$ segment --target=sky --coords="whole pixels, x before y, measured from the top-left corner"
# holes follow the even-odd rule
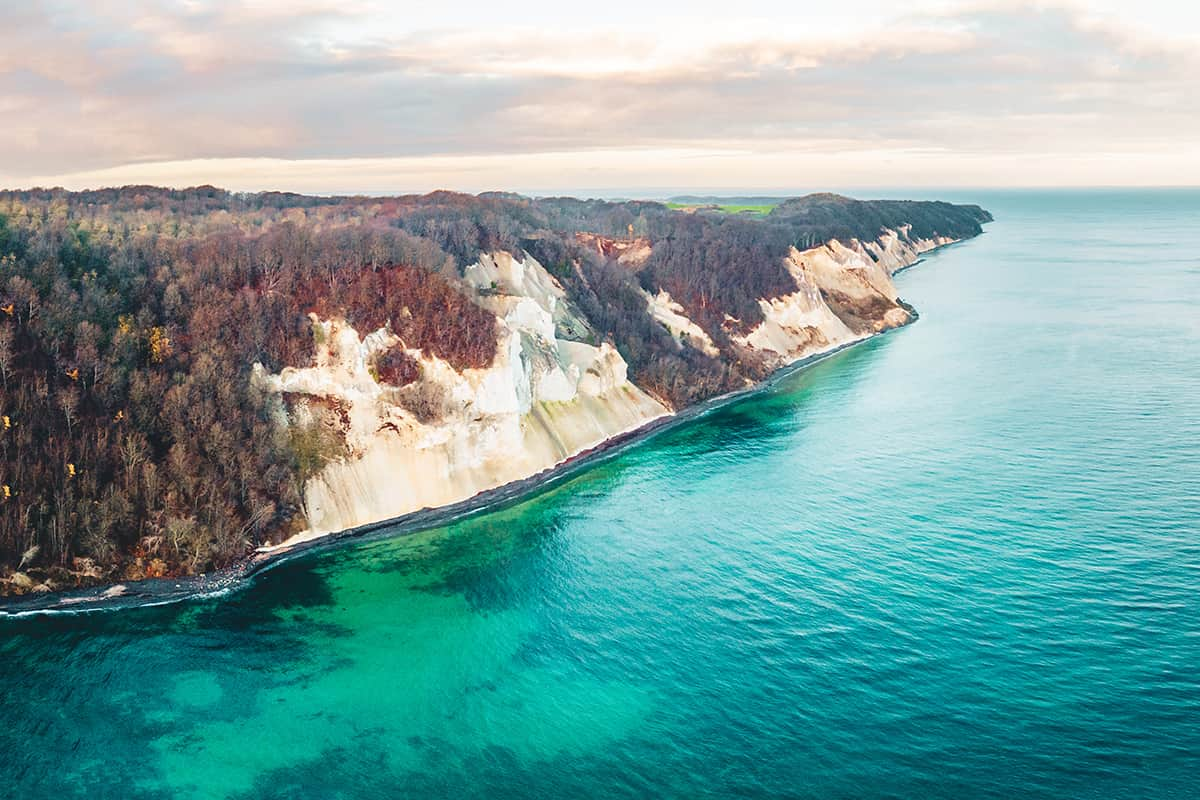
[[[1200,185],[1200,5],[1173,0],[1091,0],[1081,3],[841,0],[732,3],[728,0],[487,3],[386,2],[382,0],[33,0],[0,2],[0,187],[217,184],[235,190],[396,193],[447,189],[577,193],[926,187]]]

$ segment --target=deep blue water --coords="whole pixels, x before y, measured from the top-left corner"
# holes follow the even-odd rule
[[[831,358],[762,395],[660,436],[525,504],[410,537],[363,544],[285,564],[233,596],[169,607],[0,622],[0,784],[13,797],[797,797],[826,798],[1200,797],[1200,192],[975,192],[952,198],[982,203],[998,217],[981,238],[940,251],[898,279],[902,294],[922,312],[919,323]]]

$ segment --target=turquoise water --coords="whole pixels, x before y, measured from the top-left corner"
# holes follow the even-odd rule
[[[964,196],[996,213],[985,237],[941,251],[899,278],[901,292],[922,311],[920,323],[825,361],[763,395],[667,433],[523,505],[405,538],[361,544],[283,565],[233,596],[168,607],[0,622],[0,783],[11,797],[814,797],[1200,797],[1200,226],[1200,193],[979,193]]]

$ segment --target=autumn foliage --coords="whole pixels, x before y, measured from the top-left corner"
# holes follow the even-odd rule
[[[299,306],[310,309],[321,318],[345,317],[362,336],[385,327],[400,338],[403,347],[418,349],[443,359],[458,370],[490,367],[495,355],[497,342],[496,319],[492,313],[481,308],[443,277],[421,269],[388,264],[377,269],[338,272],[333,281],[310,280],[298,289],[295,298]],[[402,369],[400,356],[389,359],[384,369]]]

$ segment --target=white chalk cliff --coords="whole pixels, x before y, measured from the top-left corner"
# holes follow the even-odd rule
[[[655,296],[641,290],[647,302],[647,309],[651,317],[668,329],[681,347],[686,343],[710,356],[717,357],[719,352],[708,333],[684,314],[684,309],[678,302],[674,301],[666,290],[660,290]]]
[[[388,386],[378,378],[372,364],[387,350],[406,347],[390,330],[356,331],[343,320],[312,317],[316,343],[312,365],[270,374],[256,364],[255,381],[279,397],[279,423],[298,428],[319,425],[334,428],[345,449],[303,485],[306,529],[279,546],[456,502],[519,479],[529,478],[611,438],[672,413],[671,409],[629,381],[624,358],[609,343],[591,344],[596,338],[587,321],[573,308],[560,284],[534,258],[500,252],[482,256],[464,271],[463,280],[480,305],[497,315],[498,349],[489,368],[459,370],[420,349],[404,349],[420,366],[421,378],[405,387]],[[746,335],[731,336],[735,347],[756,352],[770,367],[779,367],[908,322],[911,314],[899,301],[890,275],[948,240],[916,240],[905,229],[885,231],[875,242],[833,242],[803,251],[793,248],[784,262],[797,290],[779,297],[759,299],[764,320]],[[683,307],[663,291],[644,294],[647,312],[674,335],[680,347],[690,346],[716,358],[722,355],[708,333],[685,315]]]
[[[898,303],[898,295],[892,280],[893,273],[916,262],[923,253],[956,240],[940,237],[936,239],[912,239],[907,225],[897,230],[886,229],[876,241],[864,243],[852,239],[848,246],[837,240],[802,251],[792,248],[784,264],[797,286],[795,293],[758,300],[764,320],[748,334],[732,337],[736,343],[764,356],[771,366],[779,367],[904,324],[910,320],[910,312]]]
[[[559,336],[587,335],[587,325],[569,306],[561,286],[533,259],[499,253],[483,257],[465,271],[466,282],[481,292],[480,303],[496,313],[500,330],[497,354],[490,368],[457,371],[440,359],[414,349],[406,350],[422,367],[418,385],[399,389],[381,384],[371,372],[373,357],[403,344],[385,328],[362,335],[341,320],[312,320],[319,333],[314,365],[270,374],[256,366],[256,380],[267,389],[294,398],[287,425],[316,425],[314,412],[336,409],[348,451],[307,481],[303,491],[307,529],[286,544],[463,500],[483,491],[534,475],[600,443],[670,413],[670,409],[629,382],[626,362],[610,344],[593,345]],[[420,391],[437,409],[433,418],[422,420],[404,405],[403,395]]]

